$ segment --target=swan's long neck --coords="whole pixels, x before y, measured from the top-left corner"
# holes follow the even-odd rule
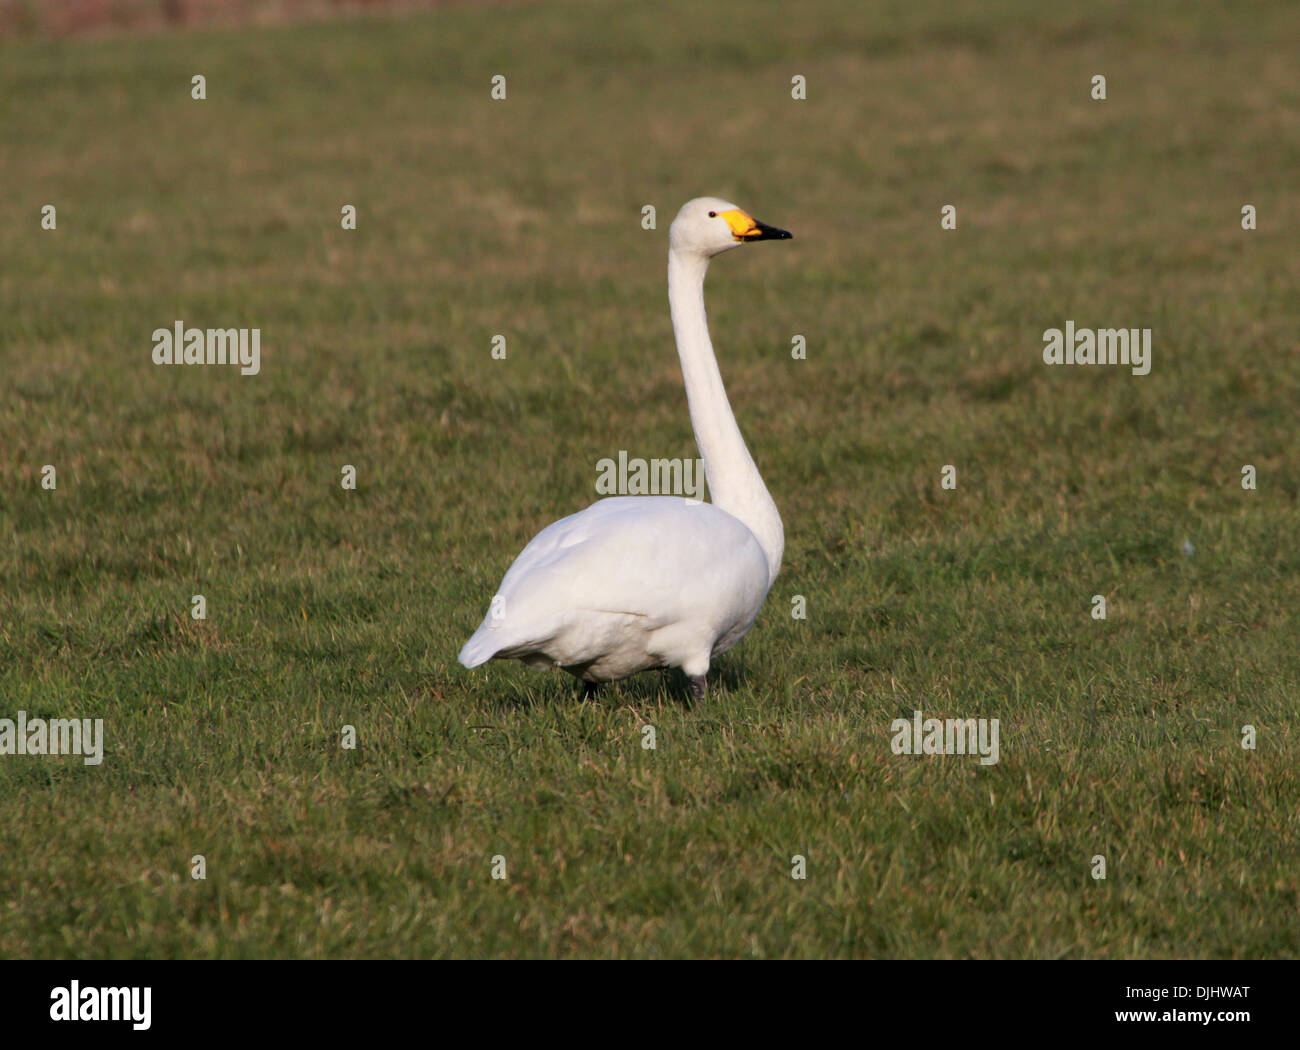
[[[669,302],[694,434],[700,450],[713,503],[742,522],[751,530],[768,558],[770,586],[780,568],[785,543],[780,515],[744,442],[728,400],[708,332],[703,293],[708,260],[705,256],[670,249],[668,270]]]

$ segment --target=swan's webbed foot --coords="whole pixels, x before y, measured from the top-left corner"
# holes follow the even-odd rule
[[[706,699],[707,695],[707,680],[705,675],[688,676],[691,695],[694,701],[702,701]]]

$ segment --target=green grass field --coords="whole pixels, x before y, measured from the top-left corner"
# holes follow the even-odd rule
[[[404,18],[0,46],[0,716],[104,718],[106,758],[0,756],[0,955],[7,957],[1295,957],[1300,954],[1300,471],[1296,463],[1300,372],[1300,106],[1294,5],[1149,3],[673,3],[470,5]],[[695,456],[665,299],[666,228],[683,200],[703,193],[728,197],[797,239],[735,251],[712,266],[707,293],[714,339],[735,412],[786,522],[786,564],[751,635],[713,667],[708,702],[691,706],[680,674],[643,674],[583,703],[573,679],[499,662],[469,673],[454,660],[514,555],[540,527],[593,501],[597,460],[610,455]],[[174,323],[262,329],[262,372],[153,366],[151,332]],[[1043,331],[1065,325],[1152,328],[1152,372],[1044,365]],[[890,721],[924,716],[1001,719],[1001,761],[893,755]],[[507,101],[490,99],[492,75],[507,76]],[[952,203],[959,228],[940,230],[940,206]],[[357,206],[358,229],[340,229],[342,205]],[[807,101],[791,100],[791,76],[807,77]]]

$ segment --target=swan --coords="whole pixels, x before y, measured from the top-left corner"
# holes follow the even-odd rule
[[[493,659],[518,659],[533,667],[559,667],[582,680],[587,695],[599,684],[660,667],[680,668],[687,676],[693,698],[701,701],[707,694],[707,674],[712,658],[734,647],[753,625],[781,566],[785,535],[779,513],[747,448],[728,401],[708,331],[703,290],[708,263],[715,256],[751,241],[791,239],[791,233],[757,221],[736,205],[715,197],[693,198],[682,207],[669,229],[668,284],[670,311],[694,433],[713,502],[670,496],[610,496],[543,529],[528,543],[505,574],[487,615],[459,653],[459,662],[471,669]]]

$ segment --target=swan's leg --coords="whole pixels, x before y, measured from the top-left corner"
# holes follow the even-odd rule
[[[585,701],[593,699],[598,693],[601,684],[583,679],[582,679],[583,689],[582,699]]]
[[[707,680],[705,675],[701,674],[696,676],[688,676],[688,679],[693,700],[702,701],[706,699],[707,693]]]

